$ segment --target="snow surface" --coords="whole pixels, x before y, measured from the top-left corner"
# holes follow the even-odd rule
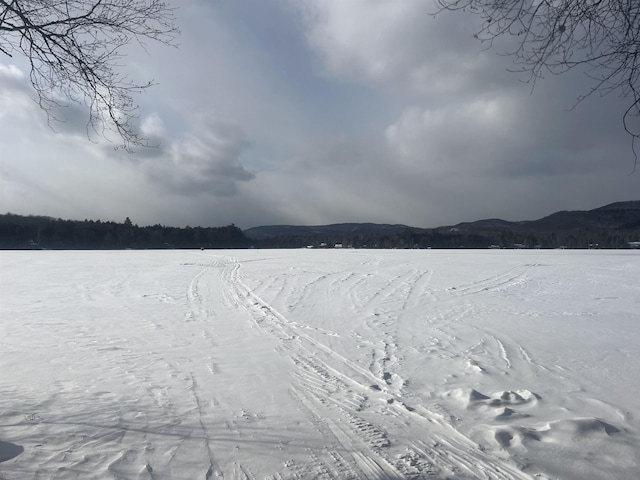
[[[0,480],[49,479],[259,479],[317,478],[640,479],[640,251],[304,250],[184,251],[0,251]]]

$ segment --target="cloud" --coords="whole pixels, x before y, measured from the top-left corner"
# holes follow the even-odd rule
[[[495,68],[494,55],[484,52],[472,36],[479,26],[475,17],[442,12],[434,18],[435,6],[416,0],[398,2],[358,0],[346,2],[338,0],[310,1],[294,3],[294,7],[301,11],[307,30],[308,43],[321,60],[325,73],[329,76],[348,80],[353,82],[375,84],[400,93],[427,96],[433,96],[461,92],[480,85],[484,88],[495,88],[495,82],[501,75],[491,77],[486,73]]]
[[[626,161],[629,169],[632,165],[632,155],[629,142],[619,125],[611,122],[611,118],[621,118],[621,105],[598,98],[577,106],[578,113],[561,107],[570,103],[555,85],[550,85],[539,92],[549,101],[541,102],[537,96],[508,90],[491,95],[478,93],[472,101],[452,100],[447,104],[430,107],[417,105],[406,107],[398,118],[386,128],[384,133],[386,144],[400,168],[419,174],[440,178],[452,175],[474,178],[480,186],[490,178],[506,181],[522,177],[537,178],[569,174],[579,175],[609,171],[621,174],[629,171],[618,170]]]
[[[375,2],[359,1],[345,2],[329,0],[324,2],[306,2],[307,8],[315,10],[314,14],[307,16],[309,27],[308,40],[321,57],[329,74],[354,79],[365,77],[372,79],[394,76],[398,70],[405,68],[407,63],[407,52],[397,48],[406,42],[407,30],[401,30],[415,5],[408,2]]]
[[[0,63],[0,119],[9,117],[32,118],[34,103],[29,96],[30,90],[30,84],[28,78],[20,68],[12,64],[9,65]]]
[[[256,175],[241,164],[240,157],[251,146],[239,126],[205,115],[195,116],[189,130],[181,140],[174,140],[170,138],[159,115],[151,114],[142,121],[140,129],[142,134],[148,141],[150,148],[139,147],[134,155],[120,152],[118,157],[131,163],[144,172],[147,178],[167,192],[188,196],[210,195],[215,196],[231,196],[238,192],[238,182],[244,182],[254,179]]]
[[[12,64],[7,65],[5,64],[0,64],[0,78],[4,81],[14,81],[21,85],[23,81],[21,80],[25,78],[25,74],[16,66]]]
[[[495,215],[510,219],[535,218],[559,209],[592,207],[637,195],[637,176],[626,177],[634,164],[629,141],[620,124],[624,104],[613,97],[591,98],[570,112],[575,97],[587,91],[587,80],[578,72],[540,80],[533,92],[518,74],[508,72],[512,60],[484,48],[473,38],[478,18],[458,12],[431,16],[431,5],[419,0],[238,0],[233,2],[175,1],[182,33],[180,50],[148,45],[149,56],[132,49],[122,72],[136,79],[156,79],[159,84],[136,98],[141,107],[138,128],[151,146],[128,154],[97,134],[87,140],[87,112],[78,104],[55,112],[67,123],[53,125],[57,133],[46,125],[46,116],[34,101],[25,64],[0,65],[0,134],[3,187],[2,204],[16,212],[121,220],[128,215],[139,224],[214,225],[234,222],[241,226],[277,223],[319,224],[346,221],[398,222],[427,227]]]
[[[495,165],[496,157],[509,149],[512,153],[518,146],[519,140],[511,130],[517,122],[514,101],[508,94],[485,98],[479,97],[472,102],[449,105],[445,107],[427,108],[410,107],[404,110],[400,118],[385,130],[385,139],[397,158],[405,164],[413,163],[422,165],[425,172],[435,174],[485,171]]]
[[[67,135],[76,135],[86,140],[89,136],[93,141],[97,141],[100,132],[100,128],[93,129],[89,127],[89,109],[81,103],[72,102],[55,91],[51,95],[54,102],[48,104],[46,109],[41,108],[37,100],[37,96],[31,84],[29,76],[25,74],[23,68],[12,64],[8,65],[0,63],[0,116],[11,116],[15,121],[20,119],[31,124],[31,128],[47,130]]]
[[[67,115],[67,122],[47,124],[47,116],[30,96],[31,92],[28,78],[19,67],[0,64],[0,176],[2,180],[2,204],[11,211],[74,218],[96,218],[120,220],[128,215],[143,220],[181,223],[186,211],[200,211],[202,219],[207,217],[206,210],[194,209],[194,202],[208,204],[206,197],[231,198],[238,194],[238,185],[252,180],[256,175],[242,164],[242,156],[251,146],[241,128],[232,122],[222,120],[212,115],[192,115],[183,130],[168,129],[160,113],[146,114],[137,127],[152,147],[140,147],[132,154],[114,148],[115,144],[100,136],[88,137],[85,112],[76,104],[60,111]],[[239,216],[228,210],[220,214],[231,222]],[[191,224],[199,224],[198,219],[191,217]]]

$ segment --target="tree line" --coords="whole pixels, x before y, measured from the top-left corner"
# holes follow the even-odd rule
[[[546,220],[545,226],[492,227],[468,225],[423,229],[408,227],[401,231],[393,232],[284,234],[258,239],[249,238],[242,230],[233,224],[220,227],[186,227],[182,228],[158,225],[141,227],[134,225],[128,217],[122,223],[87,220],[81,221],[56,219],[42,216],[0,215],[0,249],[125,249],[170,248],[337,248],[376,248],[380,249],[411,248],[531,248],[640,248],[640,210],[617,210],[615,211],[570,213],[553,222]],[[581,219],[578,223],[570,226],[571,218]]]
[[[250,246],[251,242],[237,226],[231,225],[216,227],[189,227],[181,228],[158,225],[138,227],[127,217],[123,223],[86,220],[81,221],[57,219],[43,216],[24,216],[8,213],[0,216],[0,249],[11,249],[39,248],[48,249],[122,249],[169,248],[245,248]]]
[[[467,230],[454,228],[416,229],[409,227],[403,232],[379,234],[329,234],[276,236],[254,241],[255,246],[261,248],[339,248],[371,248],[394,249],[419,248],[442,248],[446,249],[465,248],[567,248],[571,249],[602,248],[611,248],[615,249],[637,247],[632,243],[640,241],[640,225],[630,229],[613,229],[586,226],[565,231],[519,231],[507,228],[490,230]]]

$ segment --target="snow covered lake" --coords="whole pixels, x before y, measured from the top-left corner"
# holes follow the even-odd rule
[[[635,479],[640,478],[640,251],[263,250],[205,251],[0,251],[0,480],[50,479],[324,479]]]

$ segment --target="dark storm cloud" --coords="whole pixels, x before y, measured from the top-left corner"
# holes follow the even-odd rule
[[[149,179],[167,191],[187,196],[211,195],[216,196],[229,196],[237,193],[237,183],[252,180],[256,175],[242,165],[240,158],[250,145],[240,127],[206,116],[197,116],[191,124],[191,128],[182,140],[174,141],[167,135],[161,120],[156,114],[145,119],[141,127],[141,133],[153,147],[139,149],[140,155],[120,157],[134,162],[147,175]]]

